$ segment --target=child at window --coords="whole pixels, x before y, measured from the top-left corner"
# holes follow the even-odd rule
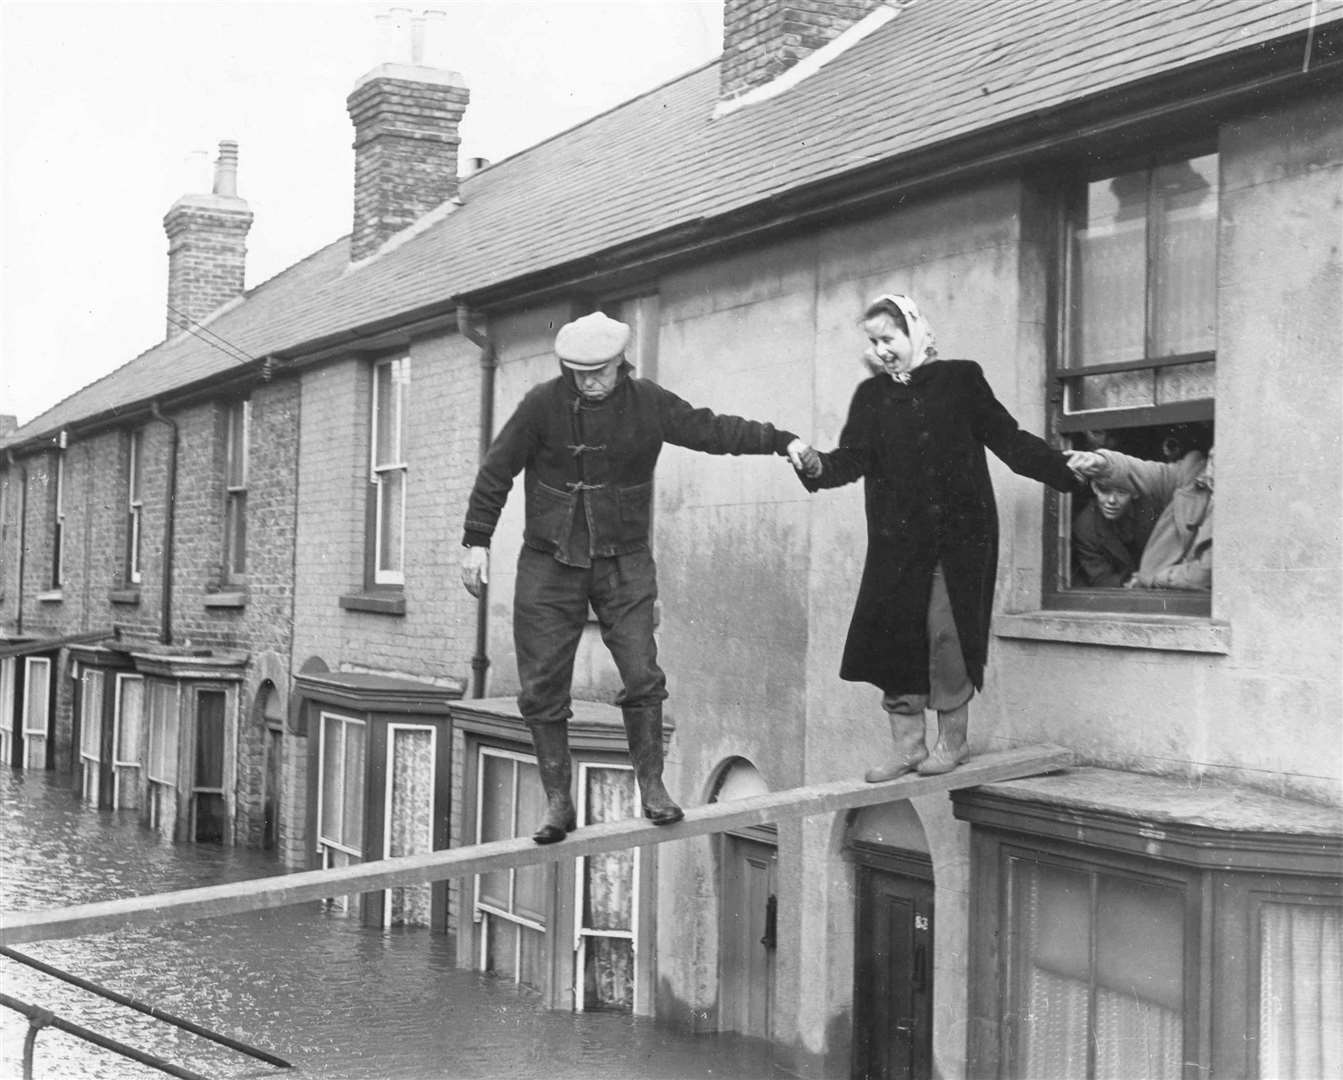
[[[842,660],[841,679],[871,683],[881,689],[895,744],[894,758],[865,774],[868,782],[888,781],[916,769],[923,775],[947,773],[967,758],[968,700],[982,686],[997,565],[998,530],[995,497],[983,450],[988,447],[1015,472],[1068,492],[1075,482],[1064,454],[1025,431],[996,399],[977,362],[938,359],[932,329],[909,296],[889,294],[876,299],[864,312],[862,324],[870,345],[865,357],[875,373],[856,388],[838,447],[826,455],[807,449],[800,474],[807,490],[836,487],[864,478],[868,542],[866,562]],[[938,740],[930,755],[925,744],[925,707],[938,713]]]
[[[1073,520],[1072,535],[1073,584],[1116,589],[1126,586],[1138,569],[1142,554],[1155,522],[1156,509],[1150,500],[1140,498],[1131,486],[1120,482],[1093,480],[1091,486],[1095,498],[1079,511]]]

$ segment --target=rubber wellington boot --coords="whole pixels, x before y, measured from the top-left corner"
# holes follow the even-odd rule
[[[667,825],[681,820],[684,816],[682,809],[672,800],[663,783],[663,741],[662,708],[660,704],[622,710],[630,754],[640,792],[644,816],[657,825]]]
[[[887,710],[895,746],[895,756],[889,763],[875,767],[866,773],[864,778],[869,784],[893,780],[920,767],[927,756],[925,741],[925,722],[923,710],[913,714],[901,713]]]
[[[531,724],[530,728],[538,762],[538,767],[548,807],[542,822],[531,838],[538,844],[550,844],[561,840],[576,828],[576,813],[571,794],[572,767],[567,734],[567,721]]]
[[[938,713],[938,739],[930,755],[917,767],[920,775],[938,775],[951,771],[970,757],[967,738],[969,702],[954,710]]]

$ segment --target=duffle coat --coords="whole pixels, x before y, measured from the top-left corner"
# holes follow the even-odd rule
[[[982,688],[996,576],[998,537],[996,502],[984,452],[986,446],[1015,472],[1067,492],[1076,484],[1064,454],[1023,430],[995,397],[978,363],[964,360],[934,360],[913,369],[906,385],[881,372],[857,387],[837,449],[822,456],[822,476],[802,481],[811,491],[864,480],[868,543],[866,560],[839,674],[845,680],[871,683],[888,693],[927,693],[929,689],[929,646],[926,623],[934,567],[941,563],[968,674],[977,689]]]

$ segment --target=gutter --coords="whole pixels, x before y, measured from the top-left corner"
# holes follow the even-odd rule
[[[479,426],[480,456],[482,461],[493,438],[493,411],[495,376],[497,369],[497,357],[494,344],[487,335],[476,330],[472,324],[470,307],[461,303],[456,310],[457,328],[462,335],[480,349],[481,391]],[[477,612],[475,654],[471,660],[473,698],[484,698],[486,691],[486,676],[490,663],[488,652],[488,584],[483,582],[477,602]]]
[[[180,433],[178,423],[162,413],[158,400],[150,401],[150,413],[153,418],[167,425],[171,430],[171,438],[166,491],[161,596],[161,617],[160,644],[173,645],[172,626],[172,608],[174,557],[175,511]]]
[[[20,475],[18,517],[18,548],[16,610],[16,634],[23,634],[23,615],[24,581],[26,558],[26,523],[28,472],[26,465],[20,463],[12,448],[8,448],[5,453],[11,468],[16,468]],[[3,719],[8,723],[8,718]]]

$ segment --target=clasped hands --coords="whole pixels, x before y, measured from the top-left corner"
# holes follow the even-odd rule
[[[812,447],[799,439],[795,439],[787,446],[787,455],[790,462],[796,471],[812,479],[819,477],[823,470],[823,464],[819,453]]]
[[[1065,451],[1068,466],[1077,477],[1083,481],[1105,477],[1109,470],[1109,464],[1104,456],[1093,451],[1077,450]]]

